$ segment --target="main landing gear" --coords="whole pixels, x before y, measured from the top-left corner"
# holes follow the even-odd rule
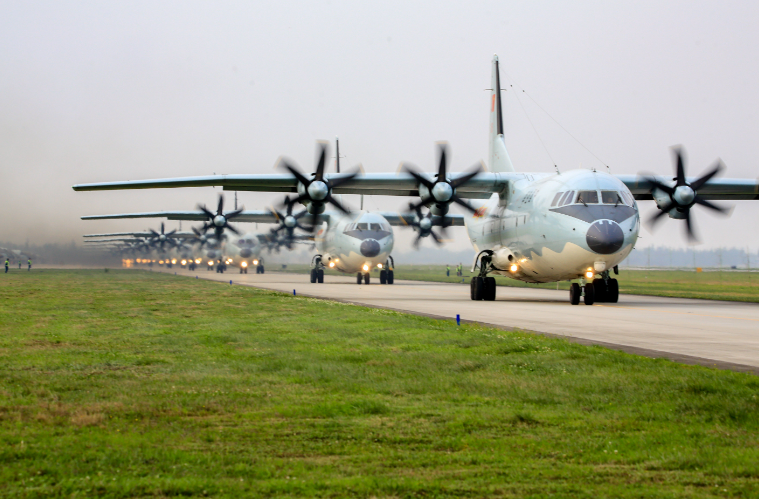
[[[595,303],[617,303],[619,298],[619,285],[617,279],[611,278],[608,271],[602,272],[600,279],[599,277],[590,282],[585,283],[582,287],[577,283],[570,284],[570,304],[575,305],[579,305],[581,297],[585,305],[592,305]],[[618,273],[616,266],[615,273]]]
[[[365,285],[367,285],[370,284],[370,273],[366,272],[368,273],[363,274],[359,271],[357,274],[357,284],[362,284],[362,277]]]
[[[312,266],[310,273],[310,283],[324,283],[324,266],[322,262],[322,255],[315,255],[312,260],[311,266]]]
[[[265,271],[263,263],[260,263],[260,264],[256,266],[256,273],[259,274],[264,274],[264,270]]]
[[[486,250],[479,254],[475,263],[475,267],[479,266],[479,274],[471,279],[470,284],[470,295],[472,300],[477,300],[494,301],[496,298],[496,282],[494,277],[487,276],[488,272],[495,269],[492,265],[492,252]]]
[[[388,256],[388,259],[385,264],[383,269],[380,272],[380,284],[385,284],[392,285],[394,282],[394,261],[392,256]]]

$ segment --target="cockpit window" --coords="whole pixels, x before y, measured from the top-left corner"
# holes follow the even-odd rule
[[[369,230],[369,224],[367,223],[357,223],[356,225],[356,229],[359,230]]]
[[[602,204],[611,204],[616,205],[621,204],[625,204],[625,201],[617,191],[601,191]]]
[[[552,201],[551,206],[552,207],[556,206],[559,199],[564,193],[565,192],[560,192],[556,194]]]
[[[594,190],[592,191],[580,191],[577,198],[576,203],[579,204],[598,204],[598,192]]]
[[[382,225],[379,223],[371,223],[370,226],[370,230],[374,230],[378,231],[383,230]]]

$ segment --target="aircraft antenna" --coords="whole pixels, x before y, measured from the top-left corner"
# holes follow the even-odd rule
[[[235,194],[234,201],[234,210],[236,211],[238,208],[237,191],[234,191],[234,196]]]
[[[543,147],[550,160],[557,172],[558,172],[558,167],[556,163],[550,153],[546,145],[526,110],[519,98],[518,93],[514,91],[514,95],[516,96],[517,101],[522,109],[530,124]]]
[[[584,144],[578,139],[570,132],[549,113],[529,94],[520,86],[507,74],[507,78],[513,82],[522,92],[528,98],[542,111],[552,120],[565,132],[582,147],[587,151],[603,165],[607,167],[607,171],[611,172],[609,165],[602,160],[592,151]]]

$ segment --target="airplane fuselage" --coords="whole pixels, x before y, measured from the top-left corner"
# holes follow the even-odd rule
[[[587,170],[573,170],[562,174],[524,174],[522,179],[510,183],[508,191],[493,195],[466,223],[470,239],[476,251],[491,250],[494,273],[531,283],[544,283],[588,277],[588,272],[599,274],[612,268],[626,258],[636,243],[640,227],[638,207],[628,188],[617,178],[607,173]]]
[[[328,267],[347,273],[366,273],[379,266],[385,264],[393,248],[394,240],[392,227],[382,215],[365,211],[359,211],[343,216],[333,215],[318,227],[314,239],[317,250],[322,256],[322,263]]]

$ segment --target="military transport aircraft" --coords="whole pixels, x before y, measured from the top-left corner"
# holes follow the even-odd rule
[[[258,235],[264,247],[273,241],[275,245],[291,248],[293,243],[313,242],[318,252],[312,259],[311,282],[323,283],[324,269],[328,267],[341,272],[356,275],[357,284],[370,284],[370,272],[377,267],[381,284],[394,284],[393,260],[391,254],[394,243],[392,226],[412,226],[418,231],[417,244],[421,238],[430,236],[438,243],[440,239],[434,231],[435,226],[465,225],[461,215],[453,215],[442,218],[429,215],[423,216],[418,206],[410,216],[393,213],[347,210],[340,200],[331,197],[325,200],[336,207],[338,211],[325,212],[323,207],[318,214],[311,214],[306,210],[293,214],[293,207],[299,200],[286,197],[284,203],[287,211],[281,212],[274,208],[264,210],[223,212],[223,198],[220,197],[219,207],[215,214],[203,209],[189,212],[173,211],[87,216],[81,218],[87,220],[126,218],[166,218],[170,220],[209,220],[203,229],[227,227],[230,216],[238,222],[248,222],[278,224],[268,235]],[[328,145],[322,142],[318,144],[319,152],[314,179],[319,182],[323,179]],[[283,160],[286,169],[298,178],[306,178],[295,166]],[[237,244],[244,242],[254,243],[255,239],[246,235]],[[339,173],[339,145],[338,141],[336,168]],[[305,219],[309,220],[308,226],[300,223]],[[296,234],[295,229],[299,229],[306,234]]]
[[[471,299],[476,300],[494,300],[496,296],[495,280],[489,274],[503,275],[531,283],[572,281],[569,297],[571,303],[618,300],[618,284],[611,272],[634,248],[640,229],[640,216],[636,200],[654,200],[660,211],[655,220],[667,214],[670,218],[685,220],[689,237],[693,237],[690,209],[696,204],[721,212],[726,210],[715,205],[710,200],[759,200],[759,184],[754,179],[713,179],[722,168],[721,161],[700,178],[686,178],[682,153],[675,148],[676,177],[615,175],[600,171],[582,169],[541,174],[517,172],[509,157],[504,138],[498,57],[494,56],[492,64],[488,171],[448,175],[446,147],[440,144],[438,175],[417,172],[407,164],[406,174],[366,174],[349,178],[334,173],[311,179],[290,174],[264,174],[221,175],[73,185],[75,191],[220,186],[227,190],[271,191],[295,193],[311,214],[320,214],[334,194],[421,196],[416,206],[429,206],[432,215],[445,216],[452,202],[475,209],[466,222],[469,237],[477,253],[472,268],[480,271],[471,281]],[[475,207],[467,199],[488,199]]]

